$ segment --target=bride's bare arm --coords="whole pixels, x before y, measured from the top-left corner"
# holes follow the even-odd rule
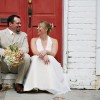
[[[31,50],[34,55],[39,55],[39,53],[36,46],[36,42],[37,38],[32,38],[31,41]]]
[[[51,55],[55,57],[57,53],[58,49],[58,41],[57,40],[52,38],[52,43],[53,43],[51,51],[46,51],[47,56],[48,55]]]

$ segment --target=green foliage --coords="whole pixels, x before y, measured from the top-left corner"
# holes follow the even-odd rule
[[[10,45],[9,47],[12,52],[17,52],[18,50],[18,46],[14,45]]]

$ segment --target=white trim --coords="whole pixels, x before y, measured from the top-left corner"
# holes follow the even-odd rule
[[[63,0],[63,23],[62,27],[63,31],[63,38],[62,36],[63,40],[62,38],[63,42],[62,40],[63,44],[63,68],[64,72],[67,72],[68,58],[68,51],[67,53],[68,49],[68,0]]]
[[[100,75],[100,0],[97,0],[97,36],[96,41],[97,39],[96,44],[96,75]]]

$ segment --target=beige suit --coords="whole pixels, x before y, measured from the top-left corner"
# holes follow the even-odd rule
[[[25,76],[30,65],[30,57],[28,53],[29,51],[28,42],[27,38],[27,34],[23,32],[20,32],[16,34],[15,32],[15,36],[13,40],[11,36],[11,35],[8,30],[8,28],[5,29],[0,31],[0,83],[2,83],[2,81],[1,72],[6,73],[10,73],[8,72],[13,73],[18,73],[18,75],[16,79],[16,82],[14,83],[18,83],[22,84]],[[19,68],[13,68],[9,69],[7,65],[3,60],[3,57],[2,57],[4,53],[4,49],[5,49],[10,45],[12,44],[17,44],[21,49],[22,47],[22,49],[25,53],[25,60],[24,58],[25,62],[19,66],[17,67]]]

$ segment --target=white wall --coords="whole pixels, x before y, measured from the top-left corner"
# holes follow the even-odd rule
[[[96,0],[68,0],[68,33],[65,34],[68,34],[68,65],[67,65],[71,88],[84,89],[82,88],[89,89],[96,89],[97,87],[97,80],[98,82],[96,75],[96,52],[95,54],[96,50]],[[67,22],[67,19],[66,20]]]
[[[97,24],[97,35],[96,38],[97,36],[96,41],[96,75],[100,75],[100,0],[97,0],[97,12],[96,17],[97,15],[97,22],[96,20]]]

